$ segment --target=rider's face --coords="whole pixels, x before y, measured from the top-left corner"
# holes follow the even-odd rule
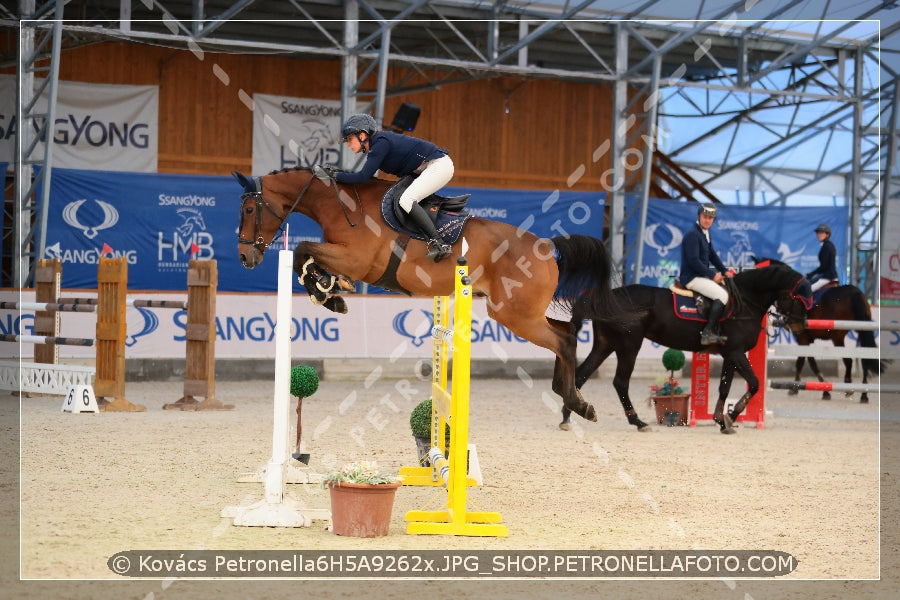
[[[350,136],[346,139],[346,143],[349,149],[355,154],[360,152],[363,148],[359,138],[365,139],[366,133],[358,133],[360,134]]]
[[[715,220],[715,216],[706,215],[702,213],[699,217],[699,222],[700,226],[704,229],[709,229],[713,224]]]

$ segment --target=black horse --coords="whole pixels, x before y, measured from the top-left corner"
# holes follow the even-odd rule
[[[815,306],[806,313],[806,319],[871,321],[871,308],[865,296],[857,287],[849,285],[826,287]],[[843,347],[848,330],[828,330],[808,329],[804,326],[806,321],[787,318],[784,325],[794,334],[799,345],[808,346],[813,341],[819,339],[831,341],[835,347]],[[868,374],[878,375],[883,371],[884,363],[875,358],[861,359],[862,383],[868,383]],[[869,348],[877,347],[874,331],[857,331],[858,346]],[[850,383],[853,360],[849,358],[842,358],[845,368],[844,383]],[[777,309],[785,314],[798,312],[791,303],[781,302],[777,303]],[[819,382],[825,381],[814,358],[808,357],[809,364]],[[795,366],[795,381],[799,381],[805,358],[798,356]],[[860,398],[861,404],[869,401],[867,393],[863,392]],[[830,392],[824,391],[822,400],[831,400]],[[789,395],[798,394],[797,390],[790,390]],[[853,394],[849,391],[847,397]]]
[[[733,312],[728,319],[720,323],[720,334],[728,337],[726,342],[707,346],[700,345],[700,332],[706,322],[679,318],[673,310],[673,293],[668,289],[637,284],[614,289],[614,302],[629,308],[632,318],[624,319],[619,315],[605,314],[594,309],[589,295],[585,295],[574,304],[571,324],[578,329],[584,319],[592,319],[594,339],[591,352],[576,370],[576,385],[579,389],[610,354],[616,352],[617,365],[613,383],[629,422],[641,431],[648,430],[650,426],[639,418],[628,395],[629,383],[644,337],[666,347],[688,351],[716,353],[723,357],[718,399],[713,418],[720,426],[721,433],[734,433],[733,423],[759,388],[759,383],[745,355],[758,341],[763,317],[776,300],[799,300],[799,306],[811,305],[811,290],[809,282],[798,272],[785,265],[772,265],[742,272],[726,280]],[[730,413],[723,413],[725,401],[730,390],[735,370],[745,379],[749,387]],[[570,411],[564,407],[561,428],[568,429]]]

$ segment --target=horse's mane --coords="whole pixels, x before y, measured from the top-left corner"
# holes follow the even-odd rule
[[[298,165],[291,167],[287,167],[277,170],[273,170],[266,174],[268,176],[281,174],[298,171],[308,172],[312,172],[312,168]],[[367,181],[359,185],[364,185],[381,182],[386,183],[397,183],[397,181],[385,179],[377,177],[372,177]]]
[[[279,170],[274,170],[270,171],[267,175],[275,175],[295,171],[303,171],[310,172],[313,170],[309,167],[308,167],[297,165],[299,166],[287,167],[283,168]]]

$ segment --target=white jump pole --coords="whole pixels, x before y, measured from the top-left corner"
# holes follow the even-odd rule
[[[271,458],[266,467],[264,479],[265,489],[264,498],[246,507],[228,507],[222,511],[222,517],[234,517],[234,526],[248,526],[303,527],[310,526],[312,518],[330,520],[330,510],[306,508],[297,500],[285,496],[286,475],[290,458],[289,433],[291,348],[293,253],[287,249],[279,251],[275,338],[276,350],[274,396],[274,420]]]

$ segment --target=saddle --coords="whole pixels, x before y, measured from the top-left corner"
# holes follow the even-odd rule
[[[708,298],[685,288],[677,279],[669,288],[673,293],[673,312],[679,319],[706,322],[711,302]],[[734,309],[733,299],[730,296],[719,322],[725,321],[733,315]]]
[[[813,307],[817,306],[823,295],[830,289],[840,287],[840,283],[838,281],[832,280],[824,286],[813,293],[812,304]]]
[[[419,202],[434,223],[437,233],[449,244],[455,243],[461,234],[465,224],[472,215],[465,209],[470,194],[450,197],[431,194]],[[399,199],[402,194],[414,180],[415,176],[408,176],[401,179],[386,192],[382,200],[381,209],[383,218],[390,227],[401,234],[405,234],[414,239],[428,241],[408,215],[399,205]]]

